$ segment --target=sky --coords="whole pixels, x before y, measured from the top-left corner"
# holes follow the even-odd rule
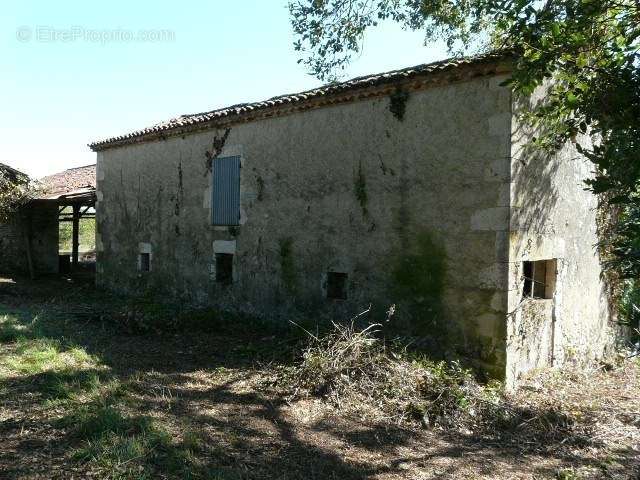
[[[311,88],[322,84],[297,63],[286,0],[182,1],[111,0],[107,2],[67,1],[33,1],[5,2],[0,20],[0,161],[37,178],[72,167],[95,163],[95,155],[86,145],[92,141],[138,129],[182,114],[206,111],[242,102],[262,100],[277,95]],[[441,45],[423,46],[423,33],[404,31],[397,24],[385,23],[366,35],[363,51],[345,72],[345,78],[435,61],[446,57],[446,49]]]

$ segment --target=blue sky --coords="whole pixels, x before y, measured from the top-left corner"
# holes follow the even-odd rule
[[[183,1],[128,1],[90,2],[84,1],[30,1],[5,3],[0,21],[0,105],[0,161],[37,177],[75,166],[93,163],[96,157],[86,146],[87,142],[139,128],[182,114],[204,111],[236,103],[263,99],[279,94],[307,89],[321,84],[298,64],[285,0]],[[363,52],[345,74],[349,77],[417,64],[446,58],[446,51],[442,45],[424,47],[421,32],[407,32],[393,24],[384,24],[366,37]],[[141,30],[154,32],[167,31],[166,38],[155,41],[126,40],[125,35],[137,36]]]

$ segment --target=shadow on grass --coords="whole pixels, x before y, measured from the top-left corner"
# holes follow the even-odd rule
[[[536,475],[554,477],[557,465],[601,467],[600,460],[629,466],[635,452],[623,449],[609,453],[607,459],[582,458],[579,447],[598,444],[551,411],[520,411],[495,421],[504,423],[468,434],[430,432],[408,426],[364,422],[329,414],[316,420],[300,419],[311,412],[303,406],[288,405],[280,396],[253,389],[246,381],[255,371],[256,361],[291,362],[291,346],[298,340],[258,324],[242,323],[242,318],[226,319],[207,313],[192,316],[191,327],[143,335],[115,327],[106,313],[114,301],[117,312],[122,304],[83,285],[62,295],[59,288],[40,286],[35,294],[21,283],[24,294],[8,295],[13,301],[0,306],[0,363],[16,358],[10,366],[15,375],[3,378],[0,369],[0,405],[12,413],[0,423],[0,470],[8,478],[27,478],[40,468],[47,472],[61,472],[58,478],[69,478],[69,472],[96,473],[97,478],[145,479],[150,478],[237,479],[353,479],[410,477],[419,473],[423,479],[491,476],[499,465],[510,464],[518,472],[534,470]],[[522,455],[543,445],[550,462],[537,468],[527,465]],[[550,435],[547,422],[560,426]],[[573,454],[567,445],[576,447]]]

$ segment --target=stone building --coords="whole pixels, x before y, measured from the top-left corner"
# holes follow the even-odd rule
[[[528,132],[516,113],[527,105],[516,101],[510,89],[501,85],[511,71],[508,59],[490,55],[468,59],[450,60],[359,78],[299,93],[177,118],[125,135],[96,142],[89,146],[97,153],[97,284],[136,293],[150,288],[192,303],[237,309],[269,317],[326,316],[346,319],[371,303],[379,316],[393,303],[397,308],[396,319],[412,333],[427,338],[443,338],[491,374],[513,382],[522,373],[540,366],[602,356],[609,339],[609,306],[596,250],[596,198],[584,190],[583,181],[589,174],[589,165],[570,146],[547,158],[527,151]]]
[[[24,218],[22,218],[18,215],[11,215],[8,219],[0,220],[0,272],[9,272],[28,269],[26,251],[27,225]],[[6,181],[13,185],[23,184],[24,185],[28,184],[30,180],[27,175],[7,165],[0,163],[0,173]]]
[[[37,181],[31,179],[26,175],[0,163],[0,171],[13,172],[13,177],[18,181],[31,184],[34,189],[35,195],[31,201],[12,216],[8,221],[0,222],[0,273],[11,274],[29,272],[33,275],[59,273],[59,221],[72,221],[76,243],[79,218],[93,216],[95,200],[95,165],[73,168],[43,178]],[[72,256],[77,264],[77,242],[76,249]]]

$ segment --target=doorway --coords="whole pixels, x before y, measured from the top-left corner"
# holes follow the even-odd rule
[[[81,271],[94,271],[96,260],[95,231],[95,209],[93,205],[82,202],[70,202],[59,206],[58,221],[59,227],[58,231],[59,235],[58,255],[59,261],[59,272],[64,274]]]

